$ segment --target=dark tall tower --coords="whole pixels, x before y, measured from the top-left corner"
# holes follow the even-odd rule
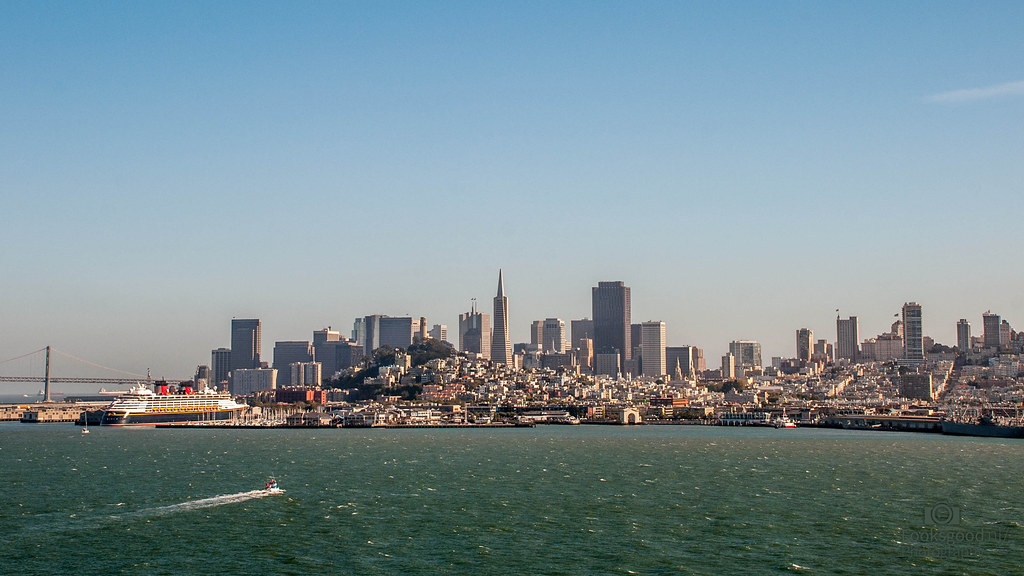
[[[508,365],[512,365],[512,349],[509,336],[508,321],[508,300],[504,292],[502,272],[499,268],[499,274],[497,294],[493,301],[493,333],[491,341],[491,349],[490,353],[492,361]]]
[[[254,369],[260,367],[261,343],[261,319],[232,319],[231,330],[231,370],[242,369]]]
[[[616,282],[599,282],[597,287],[592,287],[592,313],[594,325],[594,342],[595,354],[619,353],[620,357],[620,364],[632,358],[631,335],[631,317],[630,288],[625,286],[622,281]]]

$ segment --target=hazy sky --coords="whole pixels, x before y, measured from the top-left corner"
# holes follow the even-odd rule
[[[665,320],[670,345],[701,345],[712,368],[733,339],[759,339],[766,357],[795,355],[795,329],[810,327],[818,338],[835,339],[835,310],[860,317],[862,339],[885,330],[905,301],[923,304],[925,333],[953,345],[956,319],[967,317],[978,334],[987,308],[1024,327],[1020,248],[1024,239],[1024,2],[272,2],[5,2],[0,9],[0,361],[48,345],[105,365],[170,377],[188,377],[215,347],[228,346],[231,317],[262,317],[264,358],[271,361],[274,340],[302,340],[328,324],[347,333],[354,317],[373,313],[424,316],[457,334],[457,317],[475,298],[489,312],[499,267],[504,269],[513,341],[528,341],[530,321],[555,316],[568,320],[591,315],[590,289],[600,280],[622,280],[632,288],[633,321]]]

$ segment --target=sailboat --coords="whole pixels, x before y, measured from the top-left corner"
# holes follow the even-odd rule
[[[88,428],[88,412],[87,410],[82,413],[83,423],[82,434],[89,434],[90,432]]]

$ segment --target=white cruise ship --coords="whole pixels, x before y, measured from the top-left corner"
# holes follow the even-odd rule
[[[234,419],[247,406],[236,403],[228,393],[209,390],[197,392],[188,384],[182,384],[172,391],[166,382],[159,382],[154,385],[156,391],[140,384],[118,398],[105,410],[102,420],[102,425],[109,426],[144,425],[197,422]]]

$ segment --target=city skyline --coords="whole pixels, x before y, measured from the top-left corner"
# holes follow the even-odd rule
[[[265,356],[274,342],[302,339],[329,325],[347,335],[354,318],[373,314],[406,315],[455,328],[459,314],[494,297],[493,269],[505,272],[511,343],[528,342],[530,321],[554,317],[570,321],[592,316],[588,289],[604,281],[622,281],[632,289],[632,319],[664,321],[668,346],[700,345],[713,366],[735,340],[757,340],[766,358],[794,355],[793,331],[804,327],[834,344],[837,314],[858,317],[860,340],[885,332],[905,302],[922,304],[925,335],[953,346],[961,317],[982,334],[981,313],[989,309],[1014,324],[1024,323],[1023,268],[1006,264],[1007,249],[1024,241],[1017,217],[1024,207],[1024,119],[1022,5],[996,2],[840,5],[705,3],[503,5],[254,4],[246,5],[11,4],[0,24],[1,69],[9,81],[0,86],[0,211],[8,217],[0,231],[0,360],[50,345],[122,370],[181,378],[231,341],[224,324],[231,318],[261,318]]]

